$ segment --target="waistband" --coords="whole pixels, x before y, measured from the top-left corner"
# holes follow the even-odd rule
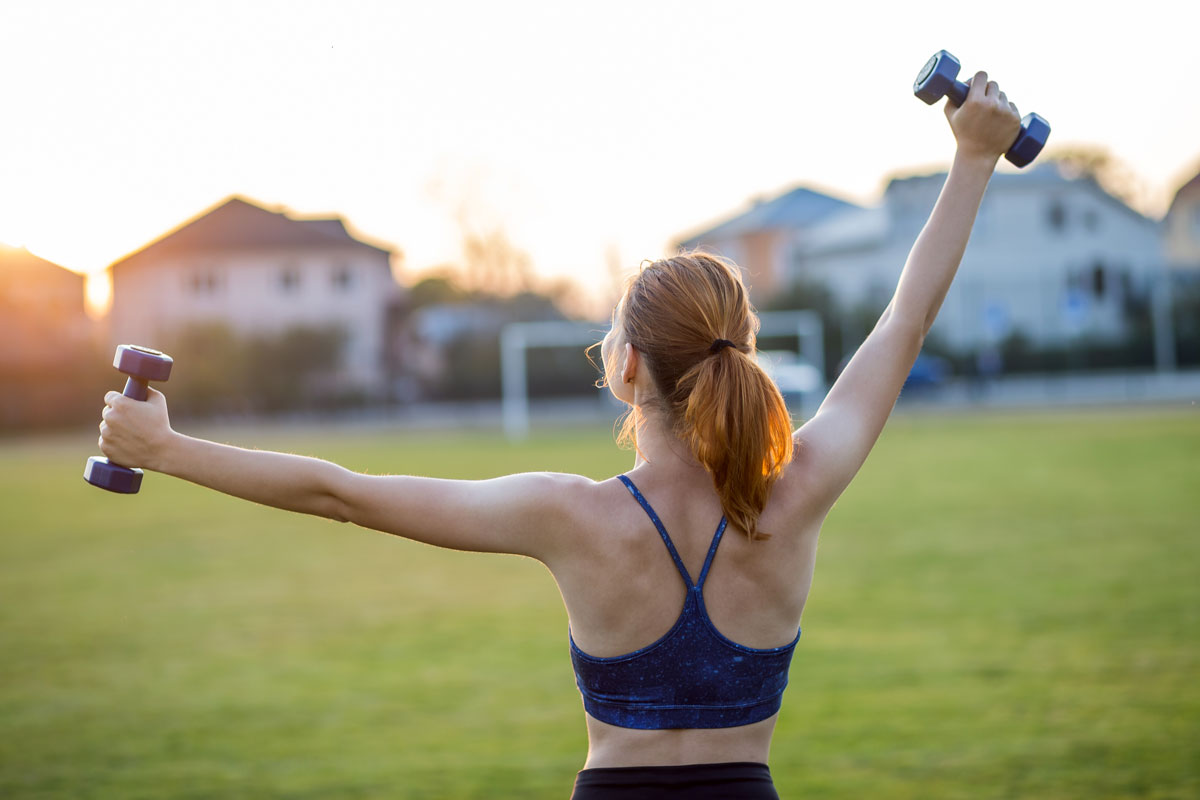
[[[577,774],[576,788],[616,788],[635,787],[671,789],[676,790],[709,786],[774,786],[768,764],[756,762],[724,762],[664,766],[610,767],[584,769]]]

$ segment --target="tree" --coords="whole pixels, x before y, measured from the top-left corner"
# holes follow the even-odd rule
[[[469,298],[469,293],[459,286],[450,269],[444,269],[439,272],[425,277],[412,286],[408,295],[408,304],[411,309],[415,309],[434,305],[460,303]]]
[[[1147,216],[1152,216],[1154,199],[1144,180],[1102,146],[1087,144],[1066,144],[1052,149],[1042,156],[1042,161],[1056,163],[1065,178],[1090,178],[1106,192]]]
[[[512,295],[533,289],[535,283],[530,256],[513,243],[502,228],[495,227],[482,232],[475,232],[464,230],[462,244],[465,274],[469,288],[483,291],[502,296]]]
[[[184,415],[243,414],[249,412],[274,413],[284,411],[327,407],[344,403],[354,394],[356,388],[344,386],[337,379],[346,333],[339,326],[319,327],[296,326],[276,332],[240,335],[223,321],[189,323],[176,330],[164,347],[176,361],[170,382],[162,389],[172,397],[172,410]]]

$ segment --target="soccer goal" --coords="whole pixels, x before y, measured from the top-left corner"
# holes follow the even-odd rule
[[[511,439],[524,439],[530,432],[530,409],[528,393],[528,360],[530,351],[543,348],[575,347],[580,349],[599,342],[608,330],[608,324],[561,321],[508,324],[501,331],[502,422],[505,435]],[[806,417],[813,414],[825,396],[823,342],[821,322],[817,313],[809,311],[783,311],[760,313],[760,337],[782,338],[794,336],[797,344],[793,350],[759,350],[759,361],[790,402],[798,402],[801,415]]]

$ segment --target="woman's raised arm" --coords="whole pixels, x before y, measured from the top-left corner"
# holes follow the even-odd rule
[[[814,467],[808,471],[823,501],[830,506],[854,478],[878,438],[956,274],[987,184],[1001,154],[1014,142],[1020,125],[1019,113],[982,71],[973,78],[966,101],[959,107],[947,101],[945,112],[958,143],[956,155],[935,207],[913,247],[903,269],[893,297],[873,329],[834,384],[816,414],[795,432],[796,456]]]

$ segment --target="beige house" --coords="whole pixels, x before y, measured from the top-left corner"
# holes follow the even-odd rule
[[[153,346],[169,337],[170,332],[190,323],[221,321],[240,334],[276,332],[292,327],[340,327],[346,335],[340,379],[373,395],[386,393],[385,330],[388,309],[400,290],[391,270],[391,250],[350,235],[340,217],[298,218],[281,209],[271,209],[234,195],[110,266],[113,288],[110,329],[113,342]]]
[[[1173,270],[1186,271],[1200,271],[1200,172],[1177,190],[1164,222],[1166,257]]]
[[[85,312],[85,277],[21,249],[0,245],[0,343],[0,403],[0,427],[13,428],[55,422],[78,415],[85,406],[95,407],[96,396],[81,397],[77,379],[104,364],[98,364],[97,325]]]
[[[63,358],[90,344],[95,325],[85,311],[85,277],[37,256],[24,249],[0,245],[0,342],[0,374],[31,370],[61,363]]]
[[[792,259],[797,244],[805,239],[807,232],[832,216],[860,208],[843,200],[799,186],[771,199],[756,200],[751,207],[701,231],[687,235],[676,242],[677,249],[702,248],[732,260],[741,267],[754,302],[761,303],[779,291],[786,290],[794,279]]]

